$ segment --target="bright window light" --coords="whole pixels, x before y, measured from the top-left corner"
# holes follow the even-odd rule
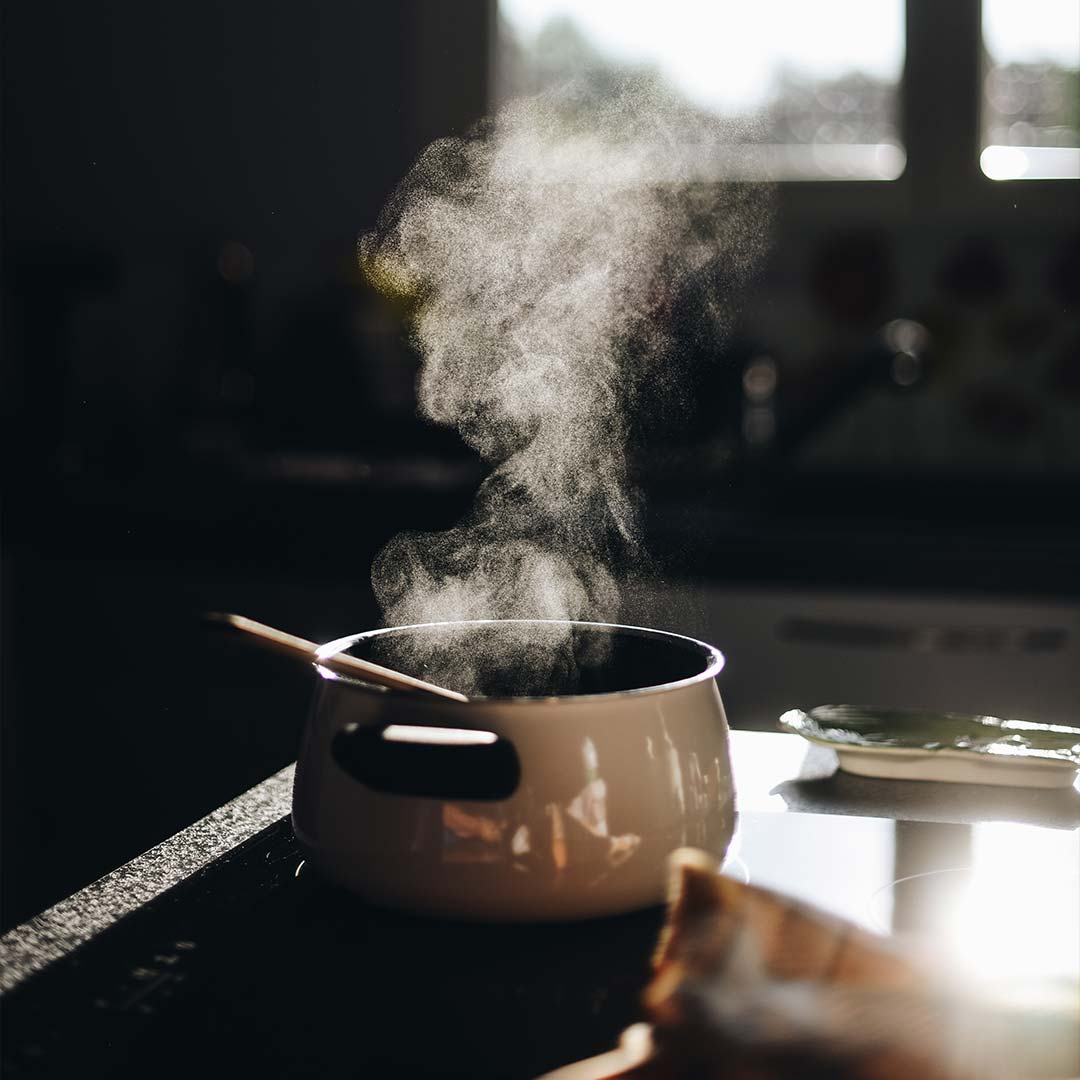
[[[961,971],[985,986],[1017,980],[1064,980],[1071,987],[1080,987],[1080,844],[1074,831],[1032,828],[1000,822],[975,826],[972,875],[968,888],[957,895],[953,909],[942,912],[946,951]]]
[[[904,0],[818,0],[813,4],[796,4],[786,0],[755,0],[755,4],[671,0],[499,0],[500,22],[494,81],[501,101],[575,80],[600,90],[617,78],[659,79],[704,112],[753,121],[754,152],[750,155],[761,173],[779,179],[896,179],[906,163],[899,136],[898,87],[904,60]]]
[[[983,150],[979,160],[984,174],[994,180],[1080,178],[1080,4],[1075,0],[983,0],[983,40],[985,49],[982,112]]]

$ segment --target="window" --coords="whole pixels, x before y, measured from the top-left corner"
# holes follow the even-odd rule
[[[778,179],[896,179],[904,170],[905,156],[899,135],[898,89],[904,62],[904,9],[902,0],[818,0],[810,5],[785,0],[757,0],[752,4],[679,0],[500,0],[495,79],[497,98],[504,100],[576,79],[599,92],[617,78],[659,79],[706,113],[747,121],[752,145],[749,160],[753,174]]]
[[[1080,4],[1075,0],[982,0],[984,60],[981,170],[993,180],[1061,178],[1080,178]]]

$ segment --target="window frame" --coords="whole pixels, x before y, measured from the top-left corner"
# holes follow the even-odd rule
[[[911,216],[947,219],[954,224],[1000,214],[1042,219],[1073,215],[1077,181],[1068,179],[992,180],[982,172],[979,161],[982,148],[981,119],[984,50],[981,0],[905,0],[905,57],[899,84],[900,131],[906,156],[906,168],[896,180],[784,180],[779,182],[781,211],[794,219],[816,219],[825,213],[835,223],[873,218],[886,221]],[[489,110],[493,104],[491,97],[497,21],[497,0],[483,0],[485,11],[486,98]]]

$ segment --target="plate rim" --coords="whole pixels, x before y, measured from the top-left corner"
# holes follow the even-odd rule
[[[1054,769],[1068,769],[1075,772],[1080,768],[1080,763],[1062,758],[1037,755],[1003,754],[988,754],[963,748],[943,746],[935,749],[881,744],[849,743],[810,734],[784,720],[786,713],[777,721],[784,731],[799,736],[808,742],[837,752],[915,758],[944,758],[960,759],[990,767],[1005,767],[1021,763],[1026,767],[1031,766]],[[788,710],[795,713],[803,710]]]

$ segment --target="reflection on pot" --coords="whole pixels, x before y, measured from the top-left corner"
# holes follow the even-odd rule
[[[608,785],[599,772],[599,757],[594,740],[585,736],[581,749],[584,777],[584,786],[565,803],[549,802],[538,808],[527,785],[516,798],[492,808],[483,804],[452,802],[442,803],[441,851],[443,863],[485,863],[509,861],[517,872],[539,875],[558,883],[572,866],[591,867],[590,885],[627,861],[639,848],[642,838],[633,832],[611,835],[608,819]],[[598,877],[594,871],[598,865],[606,868]]]
[[[443,803],[442,814],[443,862],[499,862],[503,857],[501,842],[505,831],[506,823],[484,814],[470,812],[458,803]]]

